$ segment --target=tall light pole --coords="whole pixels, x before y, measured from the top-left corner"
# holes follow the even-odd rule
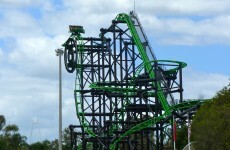
[[[190,124],[190,113],[188,111],[187,115],[188,125],[188,149],[190,150],[190,131],[191,133]]]
[[[59,150],[62,150],[62,78],[61,63],[61,57],[63,54],[63,50],[61,49],[56,49],[55,51],[57,56],[59,56]]]

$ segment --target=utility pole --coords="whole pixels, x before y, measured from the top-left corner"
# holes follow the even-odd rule
[[[57,56],[59,56],[59,148],[57,149],[62,150],[62,78],[61,63],[61,57],[63,54],[63,50],[61,49],[56,49],[55,51]]]

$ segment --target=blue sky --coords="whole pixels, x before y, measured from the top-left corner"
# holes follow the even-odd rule
[[[61,47],[69,35],[68,30],[68,26],[73,24],[85,26],[86,36],[98,36],[100,28],[104,28],[108,27],[117,14],[122,12],[129,13],[133,8],[133,0],[118,0],[114,1],[104,0],[96,0],[92,1],[88,0],[81,1],[53,0],[42,1],[38,0],[1,0],[0,3],[0,75],[0,114],[5,115],[8,124],[13,123],[19,125],[20,132],[28,137],[28,141],[34,142],[40,140],[58,138],[58,59],[55,54],[54,50]],[[226,0],[146,0],[144,1],[136,0],[136,10],[148,36],[151,41],[151,44],[158,59],[165,59],[183,61],[189,65],[184,71],[184,98],[211,98],[216,92],[229,83],[230,73],[229,64],[230,66],[230,27],[230,1]],[[75,112],[73,96],[74,84],[74,75],[66,72],[63,67],[63,127],[77,123]],[[38,121],[34,127],[32,137],[30,136],[32,125],[34,118]]]
[[[153,48],[157,48],[155,52],[159,59],[167,59],[178,60],[186,62],[188,65],[188,67],[191,67],[197,70],[197,71],[201,71],[209,73],[219,73],[224,75],[229,76],[230,72],[229,66],[230,62],[229,56],[230,54],[229,46],[227,45],[217,45],[219,44],[213,45],[198,45],[194,46],[170,45],[162,45],[156,44]]]

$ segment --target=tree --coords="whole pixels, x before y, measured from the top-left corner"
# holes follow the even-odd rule
[[[0,132],[2,130],[5,125],[6,121],[4,116],[2,115],[0,115]]]
[[[45,140],[41,142],[37,142],[30,145],[29,148],[32,150],[53,150],[51,144],[51,142],[47,140]]]
[[[6,142],[5,142],[4,136],[2,134],[0,134],[0,149],[4,149],[6,145]],[[6,122],[5,117],[3,115],[0,115],[0,131],[2,131],[3,127],[5,126],[5,122]],[[1,133],[1,132],[0,133]]]
[[[176,138],[177,136],[176,144],[176,148],[180,150],[184,148],[188,143],[188,128],[186,124],[184,124],[179,128],[177,128],[177,133]]]
[[[58,139],[53,139],[55,140],[51,141],[51,146],[52,150],[58,150],[58,144],[59,146]]]
[[[28,144],[26,142],[27,139],[26,136],[23,136],[18,132],[19,130],[18,126],[14,124],[10,125],[8,125],[3,128],[4,134],[1,134],[0,137],[0,149],[5,150],[16,150],[18,149],[23,150],[27,150]]]
[[[64,129],[63,134],[63,150],[67,150],[71,149],[71,145],[70,132],[69,128],[68,127]]]
[[[18,132],[19,129],[17,125],[13,124],[11,125],[7,125],[4,129],[5,134],[10,134],[11,135],[17,132]]]
[[[13,147],[13,149],[18,149],[22,147],[26,147],[27,145],[26,140],[28,139],[26,137],[21,135],[22,134],[16,133],[14,134],[13,134],[9,140],[10,142],[10,147]]]
[[[191,137],[193,141],[198,141],[199,144],[197,146],[198,149],[211,150],[223,150],[230,149],[230,117],[230,85],[227,86],[217,93],[215,97],[211,100],[206,101],[197,112],[197,113],[194,117],[194,119],[192,125],[192,132]]]

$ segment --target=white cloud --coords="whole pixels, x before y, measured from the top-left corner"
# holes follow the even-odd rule
[[[149,14],[149,13],[157,15],[179,15],[183,16],[188,15],[207,16],[213,15],[215,16],[217,15],[229,13],[229,9],[230,3],[228,0],[218,0],[220,1],[212,0],[185,0],[187,1],[181,0],[170,0],[162,1],[156,0],[154,1],[150,0],[146,0],[144,3],[139,0],[136,0],[137,6],[136,4],[137,10],[137,12],[143,12]]]
[[[43,138],[47,138],[52,141],[57,134],[50,134],[55,132],[58,127],[58,77],[54,75],[53,80],[25,76],[24,73],[20,73],[16,70],[9,69],[5,69],[0,71],[1,76],[0,81],[0,89],[1,93],[5,93],[0,95],[1,113],[7,118],[7,123],[11,123],[19,125],[20,131],[23,135],[26,135],[29,139],[31,128],[32,120],[35,116],[39,121],[39,126],[41,129],[41,133],[43,136]],[[68,80],[63,80],[63,117],[63,127],[67,127],[71,123],[77,122],[75,115],[75,111],[74,106],[72,82],[66,81]],[[45,128],[50,131],[48,133],[44,133]],[[33,137],[39,141],[38,136]]]
[[[29,14],[25,12],[16,10],[8,10],[4,11],[2,18],[0,21],[1,25],[0,34],[0,38],[12,37],[17,39],[18,38],[34,36],[38,36],[43,34],[42,28],[39,25],[35,18],[34,18]]]
[[[229,15],[230,13],[228,9],[218,9],[221,8],[229,8],[230,2],[226,1],[211,1],[207,2],[206,0],[196,1],[188,0],[190,1],[167,1],[167,3],[160,1],[152,1],[148,0],[143,3],[136,1],[137,5],[137,11],[147,33],[151,33],[149,35],[154,35],[157,41],[164,44],[188,45],[205,44],[229,44],[230,36],[230,29],[229,31],[230,20]],[[85,1],[64,1],[64,6],[60,11],[54,10],[46,12],[40,22],[44,27],[45,33],[60,34],[65,34],[68,30],[68,25],[73,24],[84,26],[87,36],[98,36],[100,28],[106,28],[111,24],[111,20],[114,19],[117,14],[123,12],[127,13],[133,9],[133,0],[119,1],[105,1],[101,0],[91,1],[87,0]],[[112,6],[114,7],[107,7]]]
[[[187,18],[178,18],[174,17],[168,18],[153,17],[149,15],[147,16],[142,16],[141,19],[142,19],[147,30],[148,31],[157,38],[159,42],[161,42],[165,44],[193,45],[214,44],[218,43],[221,44],[229,44],[230,36],[230,30],[228,27],[230,24],[230,16],[221,16],[210,18],[206,18],[201,20],[195,21],[191,19]]]
[[[37,5],[41,2],[38,0],[1,0],[0,3],[0,7],[24,7],[34,5],[32,6]]]
[[[207,0],[195,1],[190,0],[188,1],[167,1],[168,3],[161,1],[152,1],[148,0],[144,3],[140,3],[136,0],[137,6],[141,8],[139,14],[142,23],[148,32],[155,36],[157,41],[166,44],[192,45],[197,44],[211,44],[216,43],[225,44],[229,44],[230,36],[230,32],[229,28],[230,23],[229,10],[224,8],[228,8],[230,2],[226,1],[205,1]],[[3,28],[0,32],[0,36],[4,37],[7,36],[28,36],[49,34],[53,36],[58,34],[67,35],[68,27],[71,24],[83,25],[86,30],[86,35],[93,36],[98,36],[101,27],[107,27],[111,24],[111,20],[119,13],[124,12],[128,13],[132,8],[133,0],[119,1],[105,1],[101,0],[91,1],[88,0],[84,1],[65,1],[62,9],[60,10],[48,2],[41,4],[42,14],[43,14],[39,20],[35,20],[32,16],[27,13],[19,11],[4,11],[4,18],[1,22]],[[207,16],[203,18],[199,18],[199,16]],[[198,16],[199,20],[194,19]],[[163,15],[169,17],[160,17]],[[107,6],[113,6],[112,8]],[[188,17],[193,15],[193,17]]]
[[[42,1],[23,0],[19,1],[5,0],[0,2],[0,8],[5,8],[1,11],[0,22],[1,26],[0,31],[0,39],[7,40],[6,46],[0,46],[0,63],[1,61],[0,80],[0,98],[1,114],[5,115],[8,121],[18,124],[21,131],[29,138],[32,122],[32,118],[37,117],[42,137],[50,139],[57,138],[58,118],[58,58],[55,54],[54,50],[61,47],[69,35],[67,27],[71,24],[82,25],[86,30],[86,36],[98,36],[100,28],[107,28],[118,13],[124,12],[127,13],[133,9],[133,0],[103,1],[105,0],[63,1],[63,6],[57,6],[49,1]],[[143,25],[149,35],[154,35],[159,42],[170,44],[186,44],[191,45],[203,43],[219,43],[228,44],[230,33],[229,28],[230,24],[229,9],[229,1],[204,1],[206,0],[194,1],[190,0],[186,1],[179,0],[175,1],[154,1],[150,0],[144,1],[136,0],[136,9],[139,14]],[[193,70],[189,70],[185,72],[184,80],[185,98],[199,98],[200,95],[207,99],[211,97],[228,82],[228,77],[218,74],[197,73]],[[66,73],[63,64],[63,127],[77,123],[74,100],[73,98],[74,82],[75,75]],[[37,18],[22,8],[30,7],[39,9],[41,16]],[[206,16],[197,20],[190,17],[191,15]]]
[[[196,99],[203,98],[207,99],[211,98],[220,90],[225,86],[227,86],[229,83],[229,77],[227,76],[216,73],[212,73],[198,72],[190,68],[186,69],[185,68],[183,80],[184,90],[184,98],[187,99]]]
[[[76,7],[80,8],[78,9],[79,11],[87,14],[92,13],[96,14],[100,14],[102,15],[106,13],[118,13],[124,11],[128,11],[132,9],[133,5],[133,1],[131,0],[118,0],[114,1],[98,0],[90,1],[92,0],[76,1],[72,1],[64,0],[64,6],[68,7],[70,9],[76,10]],[[120,12],[117,12],[118,11]]]
[[[67,39],[67,36],[62,35],[58,35],[52,38],[47,36],[37,36],[20,38],[16,38],[16,41],[12,41],[10,42],[14,42],[12,49],[7,53],[3,56],[7,63],[5,64],[9,64],[13,66],[19,71],[29,76],[43,78],[48,78],[52,79],[53,76],[57,73],[58,61],[58,57],[56,56],[55,49],[60,48],[61,48],[61,44]]]
[[[0,49],[0,62],[3,60],[4,54],[1,48]]]

